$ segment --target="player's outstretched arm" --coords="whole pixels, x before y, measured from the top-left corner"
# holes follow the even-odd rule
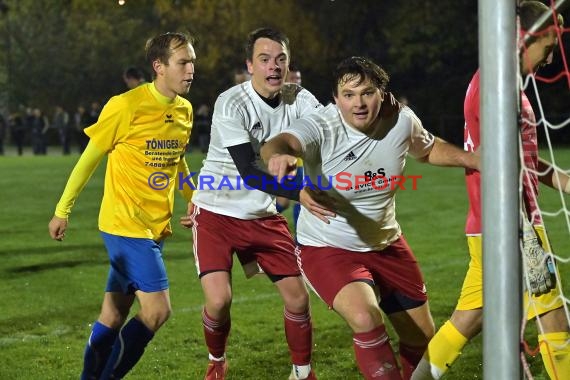
[[[473,152],[464,151],[464,150],[440,138],[436,137],[432,148],[427,155],[419,159],[419,161],[438,166],[444,166],[461,167],[471,169],[480,170],[480,155],[479,151]]]
[[[272,156],[277,155],[284,155],[282,154],[291,155],[297,157],[303,157],[303,150],[300,142],[296,136],[286,132],[284,132],[277,135],[271,139],[266,142],[261,148],[260,154],[263,161],[267,163]]]
[[[291,175],[292,171],[296,169],[297,157],[302,157],[302,149],[301,144],[296,137],[288,133],[281,133],[269,141],[262,147],[261,152],[262,159],[266,162],[270,174],[275,175],[280,179],[287,175]],[[303,207],[316,217],[328,224],[331,217],[337,216],[333,211],[336,206],[334,200],[325,191],[304,187],[299,194],[299,201]]]
[[[60,218],[54,215],[48,225],[49,234],[51,238],[55,240],[62,241],[65,236],[65,232],[67,227],[68,222],[66,218]]]
[[[259,166],[257,156],[250,142],[226,147],[241,177],[247,185],[253,188],[276,196],[280,196],[297,201],[299,200],[299,188],[294,179],[286,178],[280,181],[277,180],[276,176],[273,176]]]
[[[302,157],[302,148],[298,139],[294,136],[288,133],[281,133],[270,140],[263,145],[260,153],[263,160],[266,164],[270,174],[277,176],[279,181],[280,180],[287,175],[294,176],[297,168],[297,157]]]
[[[68,180],[63,193],[56,207],[55,214],[48,226],[49,233],[51,238],[60,241],[64,238],[69,216],[72,208],[78,196],[105,155],[105,153],[98,148],[91,142],[90,142],[76,164]]]
[[[539,181],[548,186],[557,190],[560,190],[567,194],[570,194],[570,177],[564,172],[555,167],[552,163],[539,157],[538,160],[538,177]]]
[[[289,176],[293,177],[296,175],[297,165],[297,157],[291,155],[283,154],[277,154],[270,157],[267,163],[267,167],[268,171],[271,175],[277,176],[278,181],[281,181],[284,177]]]

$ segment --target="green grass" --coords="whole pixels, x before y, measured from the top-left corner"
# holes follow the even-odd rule
[[[0,319],[0,379],[76,379],[81,371],[83,350],[92,323],[98,315],[107,273],[107,256],[97,229],[97,217],[102,191],[104,165],[99,168],[79,198],[73,212],[65,241],[61,243],[53,241],[48,237],[47,226],[66,180],[78,156],[17,156],[0,157],[0,211],[0,231],[4,239],[0,252],[0,293],[2,297]],[[417,191],[400,191],[397,203],[398,217],[407,239],[419,259],[428,287],[432,312],[437,326],[441,325],[453,311],[467,266],[468,258],[463,229],[467,206],[462,170],[438,168],[418,164],[410,160],[407,174],[422,174]],[[171,284],[173,315],[151,343],[142,359],[128,377],[134,379],[202,379],[208,356],[202,338],[201,315],[202,295],[191,252],[191,233],[177,225],[178,217],[185,212],[185,206],[178,197],[174,220],[174,235],[165,244],[165,259]],[[246,281],[238,266],[234,273],[234,301],[232,309],[232,330],[227,353],[230,365],[229,379],[286,379],[290,369],[282,325],[282,304],[274,286],[263,276]],[[351,335],[345,323],[313,295],[312,300],[314,328],[314,365],[320,379],[360,379],[353,356]],[[469,344],[449,374],[448,379],[482,379],[481,337]],[[547,223],[555,247],[565,247],[568,231],[563,218],[559,217]],[[554,210],[560,202],[557,193],[543,188],[543,204]],[[538,358],[530,361],[537,379],[547,379]],[[191,155],[188,160],[193,172],[200,168],[202,156]],[[570,151],[560,150],[561,162],[570,166]],[[563,275],[568,279],[569,265],[564,265]],[[535,333],[528,331],[531,342]]]

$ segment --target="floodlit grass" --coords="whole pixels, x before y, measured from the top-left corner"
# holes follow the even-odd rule
[[[65,241],[61,243],[53,241],[48,237],[47,224],[77,156],[0,156],[0,180],[1,196],[0,231],[4,239],[0,252],[0,293],[2,297],[0,319],[0,379],[70,379],[79,377],[84,346],[92,323],[98,315],[107,273],[107,257],[97,229],[97,219],[103,184],[104,164],[99,168],[79,198],[73,212]],[[406,174],[422,174],[417,191],[400,191],[397,202],[398,218],[408,241],[418,257],[426,279],[432,312],[437,326],[441,325],[453,311],[467,266],[468,256],[463,230],[467,203],[462,170],[438,168],[418,164],[410,160]],[[165,244],[165,259],[169,275],[174,314],[149,345],[143,358],[128,377],[134,379],[202,379],[207,363],[207,355],[202,335],[201,314],[202,295],[191,252],[191,232],[178,226],[178,217],[186,211],[179,196],[174,219],[174,234]],[[233,275],[234,299],[232,310],[232,331],[227,352],[230,368],[228,379],[286,379],[290,370],[288,354],[283,331],[282,304],[274,286],[264,277],[246,280],[237,266]],[[313,295],[312,300],[314,331],[314,366],[320,379],[360,379],[353,356],[351,335],[345,323]],[[482,379],[481,337],[471,342],[449,374],[448,379]],[[555,248],[567,246],[568,232],[563,216],[547,222]],[[552,209],[559,208],[560,200],[556,192],[542,188],[544,205]],[[547,379],[538,357],[530,362],[537,379]],[[189,163],[193,172],[200,168],[202,156],[190,154]],[[570,151],[560,150],[561,164],[570,165]],[[568,278],[569,264],[562,268],[563,277]],[[528,336],[532,343],[534,333],[530,330]],[[569,252],[558,252],[567,257]]]

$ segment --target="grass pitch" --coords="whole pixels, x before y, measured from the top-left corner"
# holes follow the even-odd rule
[[[108,267],[106,253],[97,228],[97,220],[103,185],[104,165],[100,166],[80,196],[73,210],[65,241],[61,243],[53,241],[48,236],[47,225],[69,174],[79,156],[0,156],[0,179],[1,197],[0,230],[4,239],[0,252],[0,293],[2,297],[0,319],[0,379],[77,379],[81,371],[83,350],[93,322],[97,317],[102,299]],[[449,317],[454,308],[468,263],[468,256],[463,229],[467,205],[462,170],[432,167],[409,160],[407,174],[422,175],[417,190],[400,191],[397,200],[398,218],[408,241],[419,259],[427,283],[432,313],[438,327]],[[202,295],[191,252],[191,232],[178,226],[178,217],[185,212],[185,205],[178,196],[173,222],[174,235],[167,240],[164,253],[171,286],[173,315],[149,345],[142,359],[128,377],[132,379],[202,379],[207,365],[207,354],[202,335],[201,314]],[[283,331],[282,305],[276,290],[267,278],[259,277],[247,281],[237,266],[233,277],[234,299],[232,310],[232,327],[227,354],[230,367],[228,379],[286,379],[290,371],[288,354]],[[353,356],[351,335],[345,323],[312,294],[314,333],[314,366],[320,379],[360,379]],[[451,379],[482,379],[481,337],[469,344],[446,378]],[[568,231],[563,215],[546,221],[555,247],[567,247]],[[542,207],[560,208],[559,194],[542,187]],[[540,359],[529,358],[536,379],[546,379]],[[189,155],[188,159],[192,172],[201,168],[202,155]],[[556,151],[564,168],[570,166],[570,151]],[[528,337],[531,344],[536,345],[534,327],[529,327]],[[562,278],[568,278],[570,264],[562,265]],[[558,252],[568,258],[568,252]]]

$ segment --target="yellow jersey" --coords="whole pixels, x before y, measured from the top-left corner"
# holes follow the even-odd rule
[[[101,231],[120,236],[160,240],[171,233],[170,221],[172,213],[179,166],[186,167],[185,162],[180,162],[188,143],[192,127],[193,117],[192,107],[189,101],[179,96],[172,100],[160,94],[152,83],[139,86],[132,90],[111,98],[102,111],[97,122],[85,130],[92,143],[108,154],[103,198],[99,216],[99,227]]]

